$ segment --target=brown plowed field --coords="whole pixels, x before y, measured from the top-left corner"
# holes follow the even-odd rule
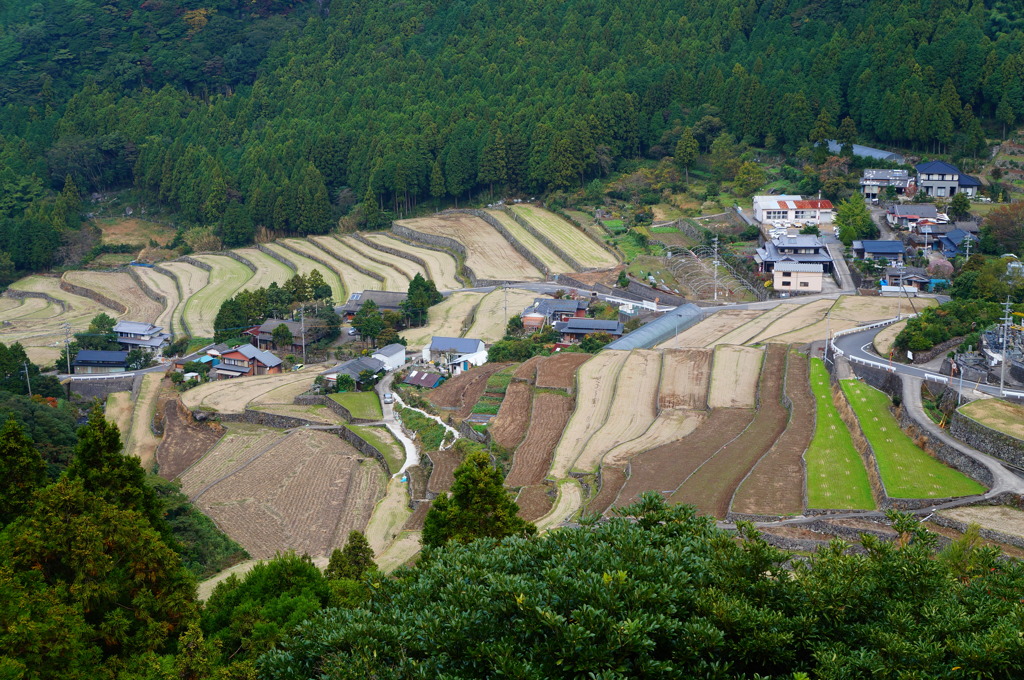
[[[544,358],[537,365],[536,386],[543,388],[563,389],[572,392],[575,388],[575,378],[577,369],[593,356],[589,354],[575,353],[563,353]]]
[[[513,378],[525,380],[532,385],[536,379],[537,370],[539,363],[546,357],[536,356],[531,358],[519,366],[513,374]]]
[[[661,383],[659,387],[658,409],[677,409],[700,410],[706,409],[713,351],[700,349],[687,349],[683,350],[669,349],[664,351]]]
[[[534,396],[529,429],[523,442],[514,453],[512,467],[505,481],[506,486],[513,487],[536,484],[543,480],[551,464],[551,456],[565,428],[573,409],[573,400],[569,397],[554,393],[542,393]]]
[[[551,511],[555,498],[548,493],[553,491],[553,487],[543,484],[539,484],[522,488],[516,500],[519,507],[518,516],[528,521],[534,521]]]
[[[603,464],[613,466],[625,466],[633,455],[659,447],[687,436],[698,427],[707,413],[706,411],[686,411],[674,409],[667,409],[662,411],[644,433],[634,439],[622,442],[610,450],[604,457]]]
[[[462,455],[452,450],[432,451],[427,453],[433,465],[427,486],[427,490],[432,493],[448,492],[454,481],[454,470],[462,462]]]
[[[416,530],[417,531],[422,529],[426,515],[429,511],[431,504],[430,500],[418,504],[402,528],[402,531]]]
[[[735,490],[756,463],[775,442],[786,428],[789,414],[781,401],[787,346],[770,344],[760,382],[760,401],[754,419],[739,437],[724,446],[688,478],[670,498],[671,502],[695,504],[699,512],[721,518],[725,517]]]
[[[791,353],[788,359],[786,374],[786,393],[793,404],[788,425],[773,447],[758,463],[737,491],[731,509],[737,513],[774,515],[797,514],[803,511],[805,478],[803,456],[810,444],[814,431],[815,402],[809,384],[809,366],[807,356]]]
[[[634,456],[630,464],[630,475],[613,505],[615,507],[623,507],[636,501],[643,492],[656,491],[666,495],[673,493],[698,467],[740,434],[753,418],[754,411],[746,409],[716,409],[711,412],[697,429],[685,437]]]
[[[446,381],[439,387],[428,393],[427,398],[437,408],[455,412],[454,415],[460,418],[466,418],[483,395],[489,378],[494,374],[510,365],[506,363],[487,363],[482,366],[473,368],[457,376]]]
[[[214,423],[200,423],[194,420],[178,399],[166,401],[163,406],[163,437],[156,450],[156,459],[159,466],[159,476],[169,480],[174,479],[211,449],[223,435],[225,430],[221,425]]]
[[[603,514],[611,505],[619,494],[626,481],[624,469],[616,467],[602,466],[601,471],[601,487],[599,492],[588,505],[586,509],[586,514]]]
[[[529,384],[522,382],[511,382],[508,387],[498,413],[487,427],[494,442],[503,447],[511,450],[516,448],[524,438],[529,425],[532,392]]]

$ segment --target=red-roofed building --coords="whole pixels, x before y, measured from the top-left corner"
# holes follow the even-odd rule
[[[831,224],[833,216],[833,206],[830,201],[821,199],[805,199],[801,196],[789,195],[779,196],[755,196],[753,202],[754,218],[761,223]]]

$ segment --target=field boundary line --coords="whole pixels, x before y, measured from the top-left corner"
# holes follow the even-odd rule
[[[468,287],[476,287],[476,280],[475,275],[466,263],[465,249],[460,250],[450,247],[439,246],[422,239],[427,236],[392,221],[392,226],[388,236],[410,247],[427,249],[446,254],[452,257],[456,263],[456,279]],[[407,234],[417,234],[413,236]]]
[[[425,260],[411,253],[379,244],[368,239],[360,232],[357,231],[350,234],[354,239],[372,249],[401,258],[409,260],[421,266],[427,274],[430,274],[430,269]],[[374,258],[369,257],[367,258],[377,262]]]
[[[562,248],[556,244],[545,234],[541,232],[524,217],[515,212],[508,205],[502,205],[499,209],[504,212],[546,246],[566,263],[578,272],[583,272],[598,269],[593,267],[585,267],[580,262],[570,255]],[[580,230],[587,239],[594,240],[587,234]]]
[[[383,288],[385,284],[385,277],[380,273],[371,271],[354,262],[348,258],[341,255],[318,241],[311,239],[306,239],[306,242],[323,252],[361,273],[379,282]],[[344,281],[344,275],[315,255],[302,253],[293,247],[278,240],[277,244],[286,249],[294,253],[308,258],[319,263],[333,271]],[[378,261],[368,257],[367,259],[379,263]],[[350,293],[357,291],[348,291]]]
[[[414,275],[410,275],[406,272],[400,269],[393,263],[377,259],[371,255],[350,244],[343,242],[340,235],[329,235],[329,237],[338,241],[350,249],[359,254],[366,259],[394,272],[400,277],[408,278],[411,281]],[[353,239],[362,245],[366,245],[364,242],[358,239]],[[371,250],[375,250],[371,247],[367,246]],[[306,239],[312,243],[312,240]]]
[[[127,313],[127,307],[122,303],[115,301],[104,295],[90,288],[72,283],[63,277],[69,272],[65,272],[59,279],[59,286],[61,290],[90,299],[123,315]]]
[[[654,424],[661,412],[659,404],[660,389],[664,373],[664,366],[665,356],[663,351],[647,350],[657,352],[658,358],[658,376],[657,387],[653,395],[654,417],[644,430],[628,440],[617,443],[603,452],[601,458],[597,462],[596,470],[600,471],[601,467],[606,464],[605,459],[607,455],[621,444],[626,444],[643,436]],[[621,366],[617,375],[611,403],[616,404],[620,386],[619,379],[630,357],[628,356]],[[586,445],[588,445],[593,438],[602,428],[598,428],[591,436]],[[590,473],[590,471],[576,470],[579,472]],[[630,356],[639,350],[630,351]]]
[[[258,243],[254,245],[258,250],[280,262],[297,274],[298,273],[296,265],[286,257],[275,251],[269,248],[263,243]],[[284,249],[294,252],[289,247]],[[282,245],[277,240],[273,242]]]
[[[272,448],[277,445],[285,442],[294,436],[293,432],[287,434],[281,439],[266,444],[262,449],[240,466],[216,479],[209,483],[197,492],[190,500],[194,505],[198,499],[216,485],[228,478],[242,471],[255,461],[263,456]]]
[[[551,269],[541,261],[540,257],[536,255],[514,237],[508,229],[491,215],[482,210],[466,209],[444,211],[447,213],[459,212],[471,215],[483,220],[498,232],[509,244],[509,245],[534,266],[546,277],[551,275]]]
[[[233,250],[225,250],[216,254],[220,254],[229,257],[238,261],[249,268],[254,274],[258,273],[258,267],[248,259]]]

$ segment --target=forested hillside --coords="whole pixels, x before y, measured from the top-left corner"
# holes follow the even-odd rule
[[[1009,0],[683,0],[646,0],[628,7],[605,0],[581,2],[382,1],[182,0],[44,2],[27,4],[7,0],[0,3],[0,243],[19,271],[51,266],[77,226],[71,194],[133,188],[139,201],[170,211],[178,223],[214,225],[227,246],[248,242],[258,226],[299,234],[327,232],[341,214],[362,203],[361,221],[371,227],[387,222],[378,209],[404,212],[429,199],[463,200],[484,189],[536,193],[575,186],[612,171],[627,159],[671,155],[684,126],[691,125],[703,151],[723,129],[756,146],[790,151],[831,134],[849,117],[859,139],[963,157],[977,154],[984,142],[983,122],[994,136],[1024,118],[1024,17]]]

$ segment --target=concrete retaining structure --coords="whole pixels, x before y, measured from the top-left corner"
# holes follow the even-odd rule
[[[72,309],[70,305],[47,294],[42,292],[17,290],[9,288],[3,292],[3,295],[14,299],[37,298],[43,299],[51,303],[61,307],[62,313]]]
[[[255,244],[257,249],[280,262],[293,271],[297,273],[297,269],[295,265],[291,260],[268,248],[263,244]]]
[[[99,399],[104,400],[113,392],[132,391],[135,375],[127,375],[123,377],[112,378],[78,379],[69,381],[68,385],[70,392],[85,400]]]

